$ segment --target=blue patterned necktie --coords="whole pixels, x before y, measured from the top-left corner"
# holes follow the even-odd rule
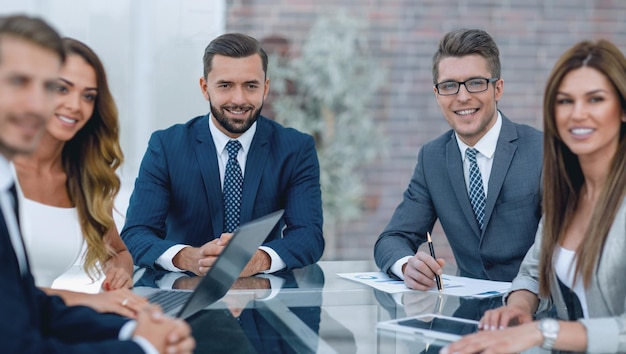
[[[479,225],[480,229],[483,230],[484,226],[484,221],[485,195],[483,185],[482,176],[476,161],[476,156],[477,150],[474,148],[468,148],[466,151],[466,155],[470,163],[469,174],[469,194],[470,202]]]
[[[242,194],[243,178],[242,172],[237,159],[238,150],[242,147],[240,142],[236,140],[231,140],[227,143],[226,147],[229,157],[226,166],[224,179],[223,192],[225,215],[225,227],[224,232],[229,233],[233,232],[239,225],[240,221],[240,215]]]

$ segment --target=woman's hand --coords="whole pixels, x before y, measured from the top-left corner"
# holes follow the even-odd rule
[[[537,322],[527,322],[525,324],[500,330],[490,331],[482,331],[462,338],[456,342],[449,345],[441,349],[440,354],[457,353],[455,354],[478,353],[518,353],[535,346],[539,346],[543,341],[543,337],[537,326]]]
[[[133,287],[133,280],[131,275],[125,270],[121,268],[117,267],[108,267],[105,271],[105,278],[101,286],[104,291],[108,291],[120,289],[129,289]]]
[[[136,318],[139,312],[148,302],[146,299],[134,293],[130,290],[126,288],[93,294],[87,294],[80,300],[78,302],[83,305],[88,306],[102,313],[114,313],[131,318]]]
[[[491,330],[502,329],[510,326],[527,323],[532,321],[532,314],[518,306],[508,305],[501,307],[486,311],[480,321],[479,328],[485,330]]]

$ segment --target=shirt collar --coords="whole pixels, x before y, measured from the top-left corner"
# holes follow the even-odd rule
[[[497,111],[497,119],[494,125],[473,147],[484,156],[485,156],[490,160],[494,155],[502,125],[502,120],[501,115],[499,111]],[[465,158],[465,152],[469,147],[460,138],[459,139],[455,131],[455,135],[459,148],[462,157]]]
[[[4,191],[9,189],[9,188],[14,182],[13,176],[11,171],[9,162],[4,156],[0,154],[0,191]]]
[[[231,138],[218,129],[211,118],[209,113],[209,126],[210,130],[218,155],[222,154],[224,151],[229,140],[235,140]],[[244,154],[247,154],[251,145],[255,132],[256,132],[257,122],[256,122],[251,125],[249,129],[236,139],[241,143]]]

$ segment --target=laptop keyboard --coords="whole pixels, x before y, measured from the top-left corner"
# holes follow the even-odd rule
[[[191,295],[193,293],[190,291],[179,291],[165,290],[161,290],[154,293],[147,297],[148,301],[151,303],[155,303],[161,306],[163,312],[167,314],[178,307],[183,305]]]

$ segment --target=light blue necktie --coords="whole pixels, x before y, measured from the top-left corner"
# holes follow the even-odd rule
[[[236,140],[231,140],[227,143],[226,147],[229,157],[226,165],[223,189],[223,193],[225,214],[225,227],[224,232],[229,233],[233,232],[239,225],[240,221],[240,215],[242,194],[243,178],[242,172],[237,159],[238,150],[242,147],[240,142]]]
[[[466,155],[470,163],[469,174],[469,194],[470,202],[479,225],[480,229],[483,230],[484,224],[485,195],[483,185],[482,176],[476,161],[476,156],[477,150],[474,148],[468,148],[466,151]]]

